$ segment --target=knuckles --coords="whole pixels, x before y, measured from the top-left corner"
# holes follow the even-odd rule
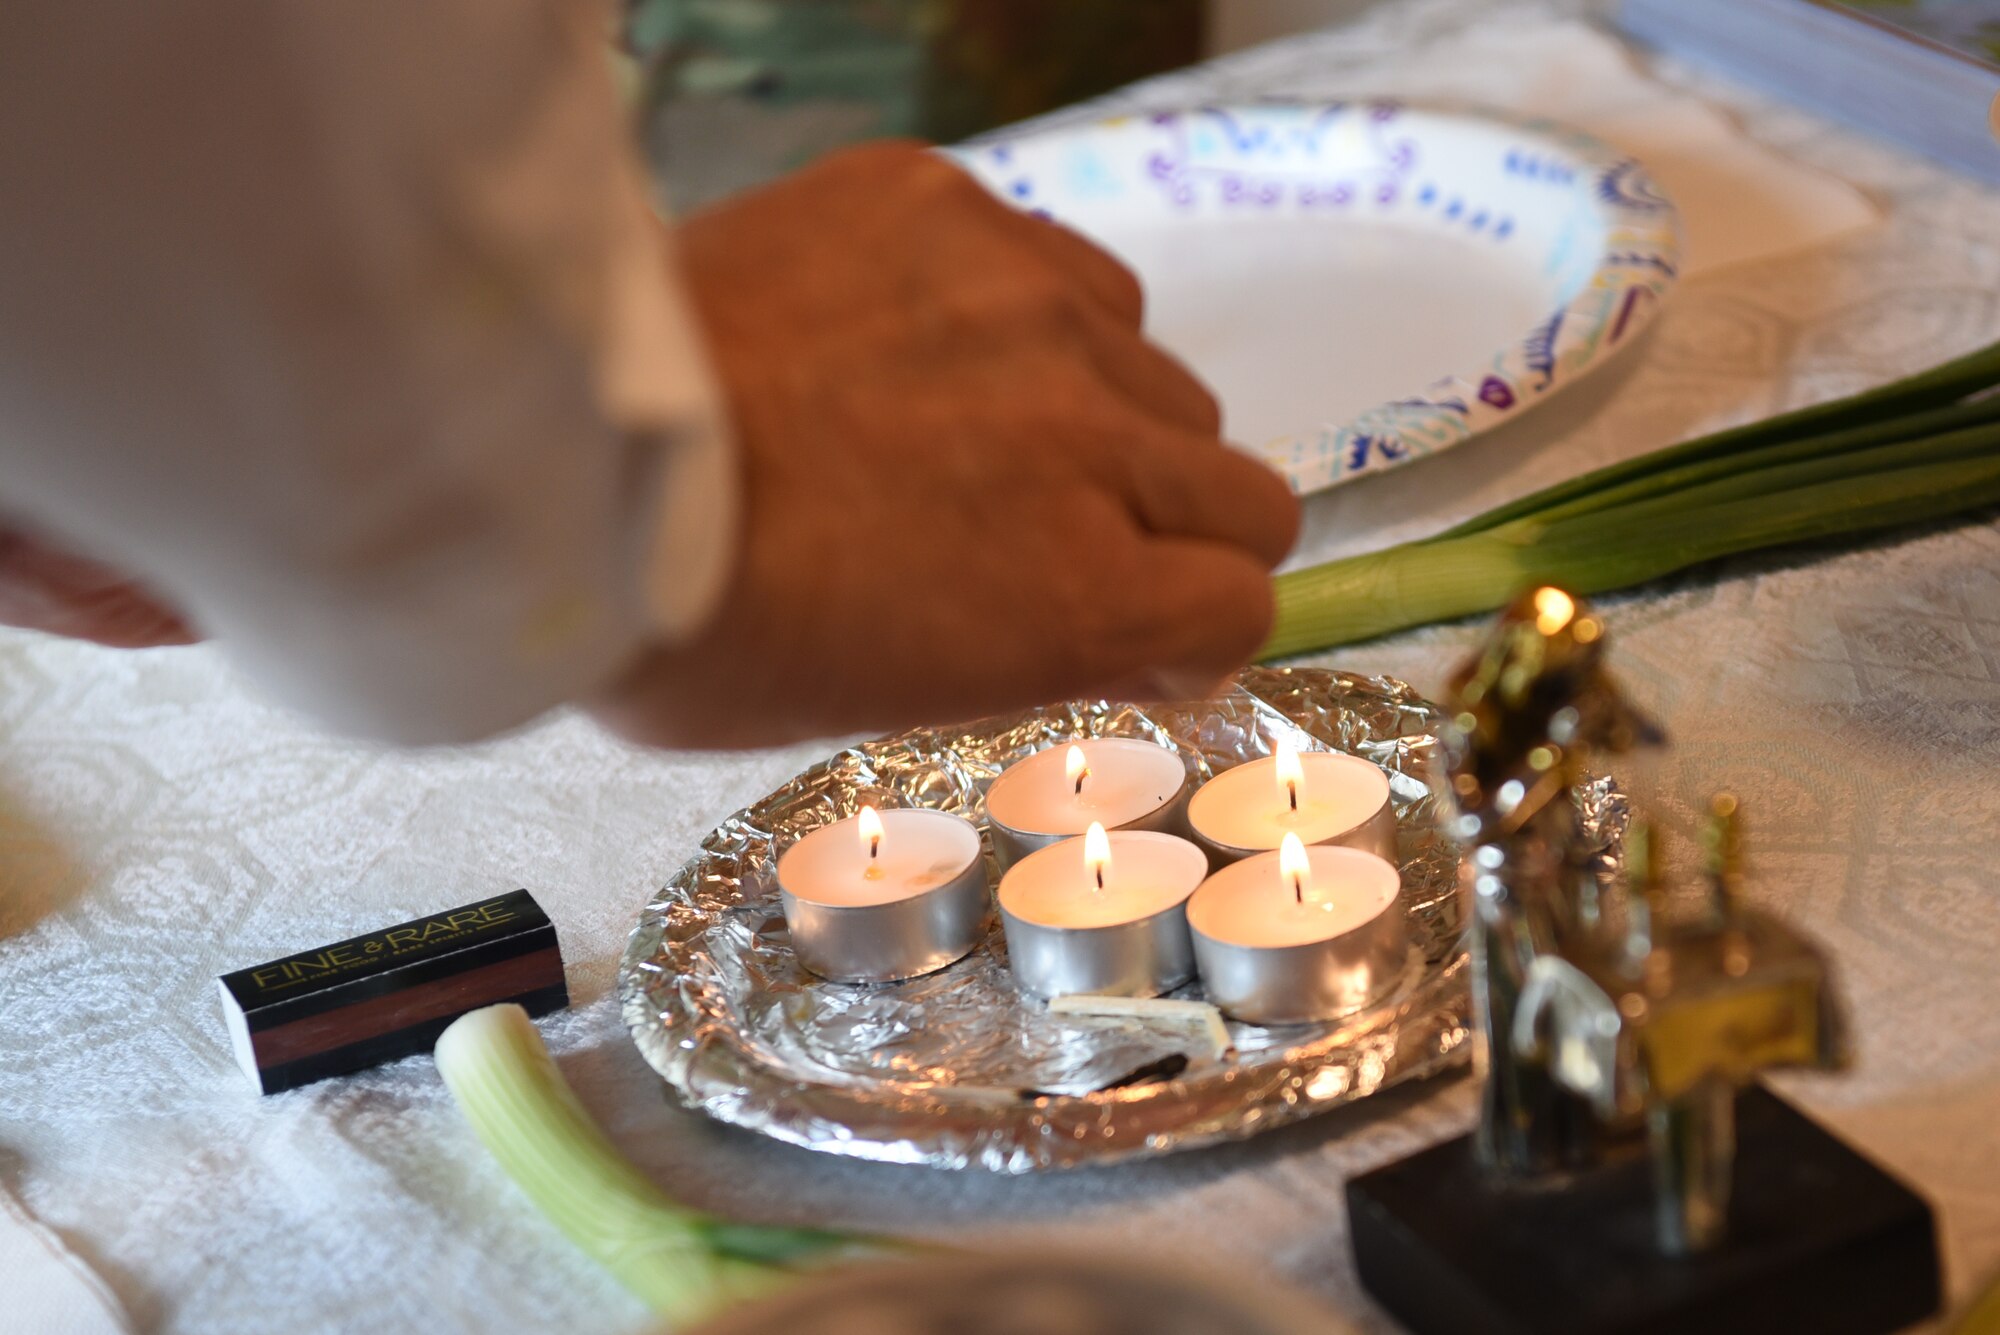
[[[1079,236],[1053,252],[1042,235],[1055,225],[1017,211],[941,152],[912,141],[878,141],[841,151],[791,180],[809,189],[790,203],[803,207],[830,194],[852,202],[866,229],[902,238],[896,253],[884,255],[891,272],[925,272],[933,302],[963,306],[980,303],[994,317],[1046,331],[1081,332],[1101,300],[1059,257],[1072,247],[1090,256],[1095,285],[1110,291],[1116,305],[1138,311],[1144,303],[1143,286],[1127,266]]]
[[[1254,653],[1271,621],[1269,578],[1248,556],[1223,569],[1166,558],[1139,513],[1163,489],[1204,492],[1214,504],[1253,506],[1271,499],[1189,450],[1189,431],[1157,422],[1113,383],[1141,336],[1103,315],[1104,284],[1079,280],[1074,255],[1032,231],[1047,224],[1017,213],[943,155],[914,143],[882,142],[847,151],[800,175],[792,189],[711,217],[688,249],[716,264],[713,307],[724,314],[750,304],[764,313],[713,341],[745,451],[750,527],[739,594],[733,653],[775,665],[825,661],[810,717],[822,732],[873,723],[886,703],[907,711],[917,688],[881,666],[942,653],[993,699],[1072,697],[1190,657],[1219,672]],[[669,743],[741,740],[651,695],[625,709],[627,733]],[[722,677],[656,677],[684,698],[753,700],[766,685],[739,667]],[[952,536],[954,556],[941,564],[918,544],[857,539],[919,531]],[[870,625],[865,655],[828,652],[856,638],[855,625]],[[879,626],[856,612],[889,613]],[[995,626],[1000,608],[1018,624]]]
[[[951,204],[960,200],[1003,207],[967,172],[938,150],[914,140],[881,140],[846,149],[822,161],[819,171],[856,177],[894,203]]]

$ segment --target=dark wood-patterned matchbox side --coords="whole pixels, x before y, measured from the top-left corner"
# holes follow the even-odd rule
[[[555,925],[525,889],[224,975],[217,982],[239,1064],[266,1095],[427,1050],[456,1017],[483,1006],[513,1001],[536,1017],[567,1006],[568,996]]]

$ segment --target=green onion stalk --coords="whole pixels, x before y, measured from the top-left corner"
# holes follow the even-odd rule
[[[1554,583],[1586,595],[1624,588],[1725,556],[1793,543],[1854,536],[2000,503],[2000,396],[1980,396],[2000,382],[2000,344],[1902,381],[1687,442],[1594,471],[1496,508],[1432,537],[1286,574],[1276,580],[1277,623],[1261,656],[1278,658],[1499,608],[1531,583]]]
[[[555,1065],[532,1022],[518,1005],[501,1005],[470,1012],[441,1034],[434,1051],[440,1073],[474,1132],[512,1179],[566,1236],[657,1312],[677,1325],[788,1283],[802,1267],[882,1252],[878,1244],[814,1230],[729,1223],[675,1203],[617,1149],[585,1110]]]

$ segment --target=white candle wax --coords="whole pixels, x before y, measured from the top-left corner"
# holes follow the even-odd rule
[[[1108,836],[1110,855],[1102,889],[1086,856],[1086,839],[1071,839],[1036,851],[1014,865],[1001,880],[998,895],[1003,910],[1017,918],[1043,927],[1098,928],[1140,921],[1184,903],[1207,874],[1207,859],[1200,849],[1177,836],[1147,831],[1112,831]]]
[[[1186,773],[1180,754],[1169,748],[1138,739],[1100,738],[1052,746],[1016,762],[993,781],[985,798],[988,819],[1009,829],[1035,835],[1081,835],[1094,822],[1113,830],[1148,816],[1172,800],[1184,784]],[[1071,747],[1081,753],[1085,767],[1080,788],[1068,768]]]
[[[1345,847],[1320,845],[1304,849],[1308,870],[1300,897],[1277,852],[1264,853],[1227,865],[1205,881],[1187,905],[1191,929],[1223,943],[1254,948],[1295,946],[1325,941],[1365,926],[1396,902],[1401,878],[1395,866],[1373,854]]]
[[[1294,834],[1310,846],[1356,830],[1382,810],[1391,795],[1387,778],[1380,767],[1359,757],[1333,752],[1305,752],[1296,756],[1300,769],[1297,808],[1293,810],[1285,785],[1279,781],[1277,756],[1246,762],[1219,773],[1193,795],[1188,808],[1189,825],[1203,838],[1226,849],[1276,850],[1287,833]]]
[[[973,824],[951,813],[916,809],[891,809],[878,812],[884,833],[873,857],[857,817],[850,817],[812,831],[783,854],[776,865],[779,883],[791,895],[812,903],[835,907],[866,907],[908,899],[955,880],[981,855],[979,836]]]

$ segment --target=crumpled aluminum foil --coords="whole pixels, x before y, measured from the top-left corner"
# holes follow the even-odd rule
[[[839,752],[714,829],[697,854],[648,903],[628,944],[620,979],[624,1016],[642,1053],[686,1107],[792,1144],[872,1160],[1020,1173],[1158,1153],[1251,1135],[1464,1060],[1470,1036],[1455,845],[1443,834],[1431,785],[1443,712],[1400,682],[1318,669],[1248,669],[1222,698],[1183,706],[1070,704],[944,729],[919,729]],[[1201,776],[1268,753],[1281,736],[1299,749],[1338,749],[1367,757],[1387,769],[1398,817],[1402,897],[1417,948],[1403,984],[1368,1010],[1336,1023],[1268,1029],[1231,1023],[1234,1056],[1216,1058],[1188,1031],[1135,1021],[1056,1016],[1014,986],[996,913],[986,941],[963,961],[928,977],[880,986],[833,985],[804,972],[790,950],[773,874],[777,853],[814,828],[853,813],[861,804],[926,806],[981,819],[984,787],[1011,762],[1035,750],[1084,735],[1148,737],[1194,757]],[[1625,819],[1625,799],[1607,779],[1578,789],[1586,829],[1608,861]],[[1198,981],[1173,995],[1201,997]]]

